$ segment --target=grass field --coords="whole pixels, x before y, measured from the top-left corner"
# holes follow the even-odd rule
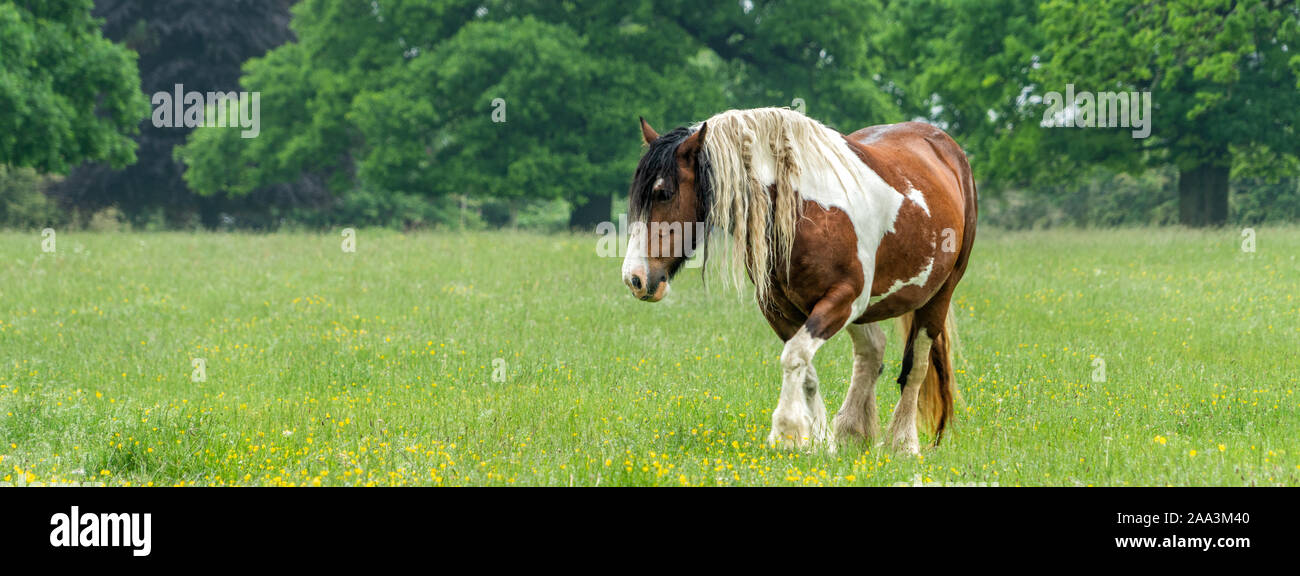
[[[1176,230],[982,232],[967,276],[957,294],[960,340],[958,417],[943,445],[916,458],[896,457],[881,447],[836,453],[775,451],[764,446],[780,385],[779,343],[748,298],[703,285],[697,270],[685,271],[667,301],[653,305],[633,301],[619,278],[620,260],[597,257],[594,238],[501,233],[413,234],[361,230],[355,254],[342,252],[339,235],[59,234],[55,254],[42,254],[39,234],[0,233],[0,476],[7,482],[102,482],[112,485],[357,485],[364,484],[505,485],[879,485],[953,482],[1018,485],[1300,485],[1300,229],[1259,229],[1255,254],[1243,253],[1238,230],[1195,232]],[[851,365],[849,338],[840,335],[821,349],[816,363],[831,415],[843,400]],[[880,389],[881,423],[887,422],[896,400],[899,344],[890,325],[890,345]]]

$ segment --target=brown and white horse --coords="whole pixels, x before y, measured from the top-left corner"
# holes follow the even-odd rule
[[[976,230],[976,188],[965,153],[945,132],[931,125],[913,122],[865,128],[846,136],[789,109],[767,108],[724,112],[694,126],[678,128],[660,137],[642,118],[641,127],[647,149],[638,166],[629,194],[629,213],[633,223],[622,277],[637,298],[655,303],[669,292],[669,282],[701,242],[708,260],[708,231],[718,232],[732,282],[753,281],[759,308],[785,345],[781,357],[783,384],[768,440],[773,446],[798,447],[829,441],[825,407],[812,361],[818,347],[843,329],[853,341],[854,359],[850,388],[832,424],[837,441],[874,441],[878,427],[875,382],[882,369],[886,339],[877,322],[897,317],[907,338],[899,376],[901,394],[889,428],[888,443],[895,451],[918,454],[917,411],[937,442],[953,416],[955,398],[950,302],[967,265]],[[700,222],[706,234],[691,234]]]

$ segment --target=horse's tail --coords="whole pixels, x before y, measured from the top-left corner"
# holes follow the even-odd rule
[[[931,346],[928,370],[918,395],[918,410],[922,423],[932,435],[936,446],[940,443],[943,433],[953,418],[958,390],[956,385],[953,358],[953,350],[956,344],[955,316],[950,309],[945,319],[941,332],[933,341]],[[909,312],[899,318],[902,334],[909,335],[914,314]]]

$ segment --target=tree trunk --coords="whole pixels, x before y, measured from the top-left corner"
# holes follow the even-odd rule
[[[596,194],[587,199],[584,203],[576,205],[570,215],[569,228],[589,232],[594,232],[597,225],[602,222],[610,221],[612,209],[612,194]]]
[[[216,197],[206,197],[196,196],[199,220],[204,229],[211,231],[216,230],[221,224],[220,216],[221,212],[220,207],[220,198]]]
[[[465,229],[465,219],[467,208],[467,196],[462,193],[459,199],[459,226],[462,231]]]
[[[1180,221],[1183,225],[1192,227],[1219,226],[1226,224],[1228,215],[1228,200],[1229,188],[1228,183],[1229,167],[1203,164],[1190,169],[1180,171],[1179,184],[1179,209]]]

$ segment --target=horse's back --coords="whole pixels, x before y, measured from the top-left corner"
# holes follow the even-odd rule
[[[882,240],[877,252],[875,273],[872,280],[872,303],[859,321],[874,321],[895,316],[916,308],[949,283],[955,283],[963,273],[973,239],[976,213],[976,193],[972,174],[964,152],[956,142],[938,127],[919,121],[868,127],[848,135],[846,139],[858,147],[860,156],[882,179],[906,198],[895,218],[892,229]]]
[[[921,190],[928,201],[936,193],[951,193],[953,202],[964,212],[967,206],[974,198],[967,198],[966,184],[971,178],[970,168],[963,150],[945,131],[931,124],[920,122],[904,122],[866,127],[849,135],[848,139],[870,151],[868,162],[883,178],[901,192],[906,192],[908,182],[915,183],[915,178],[940,178],[945,181]]]

